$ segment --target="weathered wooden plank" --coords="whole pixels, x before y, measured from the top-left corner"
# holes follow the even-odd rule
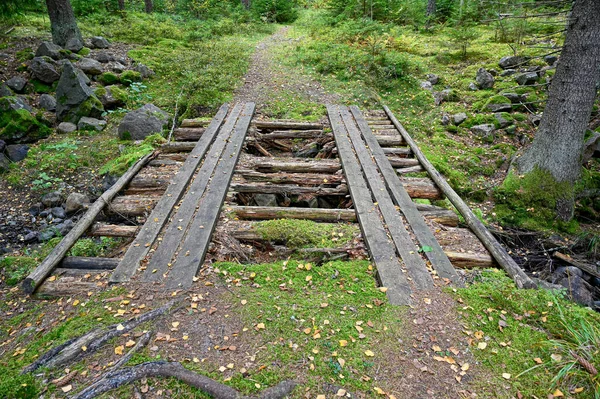
[[[90,229],[87,234],[90,236],[99,237],[105,236],[106,237],[134,237],[139,229],[139,226],[120,225],[108,224],[104,223],[96,222]]]
[[[243,164],[249,168],[254,169],[260,172],[267,172],[271,173],[278,172],[301,173],[328,173],[333,174],[337,172],[341,169],[341,163],[337,160],[321,160],[299,159],[290,160],[289,158],[275,158],[271,159],[253,158],[249,161],[244,160]]]
[[[197,143],[196,141],[183,141],[181,142],[174,142],[163,144],[160,148],[161,153],[165,154],[174,153],[190,152],[196,147]]]
[[[400,168],[396,169],[396,172],[401,175],[404,174],[415,173],[424,172],[425,170],[420,164],[419,165],[407,167]]]
[[[353,200],[364,239],[377,269],[378,276],[382,285],[388,288],[386,294],[390,302],[397,305],[410,305],[410,287],[404,275],[393,244],[388,237],[379,216],[377,207],[374,203],[371,194],[350,144],[348,134],[342,122],[337,106],[328,105],[327,109],[343,168],[350,188],[350,192]]]
[[[401,211],[405,216],[422,248],[426,248],[430,251],[423,251],[440,277],[450,279],[454,284],[461,285],[461,280],[436,239],[426,223],[423,217],[419,212],[393,169],[392,165],[375,139],[368,125],[357,106],[354,106],[350,108],[360,128],[363,137],[369,147],[369,150],[378,166],[394,201],[399,206]]]
[[[416,157],[427,171],[436,184],[443,192],[465,219],[466,223],[477,236],[492,255],[513,280],[518,288],[534,288],[536,285],[515,262],[501,245],[482,223],[473,213],[468,206],[452,188],[446,181],[442,175],[435,169],[418,147],[413,139],[396,118],[388,107],[384,105],[384,110],[392,122],[413,151]]]
[[[405,157],[412,156],[412,151],[407,147],[395,147],[389,148],[391,147],[385,147],[387,148],[383,148],[383,150],[385,154],[394,155],[401,157]]]
[[[184,128],[192,128],[203,127],[208,126],[210,122],[205,120],[189,119],[184,119],[179,127]]]
[[[173,135],[176,141],[197,141],[204,134],[205,130],[204,128],[192,128],[186,127],[188,128],[178,128],[174,130]]]
[[[323,130],[287,130],[283,131],[273,131],[267,134],[260,134],[260,133],[255,136],[257,140],[269,140],[292,139],[309,139],[325,137],[329,137],[333,138],[332,134],[325,134]]]
[[[413,158],[388,157],[389,163],[394,167],[404,168],[405,167],[412,167],[420,165],[418,160]]]
[[[412,240],[386,188],[386,184],[380,174],[376,164],[361,137],[361,133],[357,126],[353,117],[346,107],[339,107],[340,113],[369,186],[377,203],[390,236],[394,242],[398,253],[402,259],[417,289],[428,289],[433,287],[433,280],[426,267],[425,263],[419,253],[419,249]]]
[[[206,133],[196,145],[178,173],[177,178],[171,181],[164,194],[153,209],[144,225],[136,238],[129,247],[119,265],[109,279],[111,283],[128,281],[135,273],[141,260],[146,256],[151,246],[155,241],[168,219],[174,207],[180,200],[188,184],[192,178],[198,166],[221,127],[229,109],[229,105],[223,105],[220,109],[211,123],[206,130]]]
[[[302,186],[282,184],[272,184],[254,183],[250,184],[244,183],[232,183],[230,189],[232,191],[240,193],[263,194],[276,194],[299,195],[305,194],[317,196],[332,195],[344,196],[349,193],[346,184],[341,184],[336,187],[320,187]]]
[[[336,185],[341,183],[344,179],[343,175],[339,174],[327,174],[305,173],[286,173],[282,172],[276,173],[263,173],[252,170],[238,169],[235,173],[250,182],[269,182],[275,184],[295,184],[308,186],[313,185]]]
[[[256,128],[264,130],[281,130],[285,129],[302,130],[323,130],[323,125],[319,123],[298,122],[290,121],[267,121],[257,120],[252,123]]]
[[[242,149],[244,140],[254,113],[255,103],[246,103],[233,133],[213,178],[205,196],[191,224],[187,235],[180,248],[179,254],[167,277],[167,288],[190,287],[206,255],[213,231],[216,227],[222,204],[226,196],[231,179]]]
[[[177,209],[171,217],[171,221],[166,227],[161,241],[152,256],[142,277],[142,281],[155,281],[162,278],[168,267],[193,217],[199,202],[206,190],[220,158],[225,148],[243,108],[241,104],[237,104],[230,113],[209,150],[205,155],[203,163],[188,189]]]
[[[122,190],[137,173],[154,155],[151,153],[142,158],[129,168],[127,172],[121,176],[113,186],[102,194],[87,211],[77,223],[74,227],[61,241],[41,264],[23,281],[22,286],[23,291],[28,294],[33,293],[36,289],[52,272],[52,271],[63,258],[79,238],[87,231],[94,221],[96,217],[113,198],[118,192]]]
[[[112,270],[116,268],[120,260],[119,258],[86,257],[65,257],[60,264],[60,268],[65,269],[92,270]]]

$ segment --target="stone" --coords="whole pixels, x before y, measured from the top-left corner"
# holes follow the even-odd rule
[[[468,88],[471,91],[475,91],[479,90],[479,89],[475,83],[474,82],[470,82]]]
[[[18,96],[14,96],[12,97],[7,97],[2,100],[5,105],[7,111],[9,109],[15,111],[21,110],[25,110],[29,112],[33,112],[33,109],[27,102],[24,97]]]
[[[105,49],[109,48],[110,46],[110,42],[109,44],[108,40],[101,36],[90,37],[90,43],[92,47],[92,48]]]
[[[499,66],[503,69],[513,69],[522,65],[528,62],[528,58],[523,56],[504,56],[499,62]]]
[[[6,148],[6,144],[4,140],[0,140],[0,153],[3,153],[4,152]]]
[[[101,63],[108,63],[112,61],[114,61],[114,57],[111,55],[105,52],[99,52],[94,55],[94,59]]]
[[[145,65],[140,63],[135,66],[134,71],[139,72],[144,79],[152,76],[156,74],[155,73],[152,69]],[[434,84],[436,83],[431,83]]]
[[[505,69],[507,70],[503,70],[500,75],[503,76],[501,77],[511,76],[518,72],[516,69]]]
[[[513,121],[511,120],[506,119],[502,114],[503,113],[497,112],[499,113],[495,113],[494,116],[497,122],[499,127],[503,129],[513,124]]]
[[[119,135],[122,139],[141,140],[150,135],[161,132],[168,123],[170,117],[168,113],[164,111],[152,104],[147,104],[142,107],[134,111],[127,113],[118,127],[118,131]]]
[[[35,216],[39,215],[43,207],[43,204],[41,203],[36,203],[29,208],[29,211],[30,215]]]
[[[34,142],[40,139],[48,137],[51,133],[51,129],[31,114],[31,108],[22,98],[16,97],[2,97],[0,100],[0,139],[13,144]]]
[[[79,121],[77,126],[78,130],[83,131],[90,131],[94,130],[97,131],[101,131],[105,129],[107,122],[99,119],[87,117],[82,117]]]
[[[505,128],[505,132],[509,135],[514,135],[516,132],[516,127],[514,124]]]
[[[65,121],[73,123],[77,123],[81,117],[86,116],[97,118],[101,117],[104,110],[102,104],[94,94],[92,90],[85,82],[81,75],[73,65],[69,61],[64,67],[63,72],[59,81],[56,94],[57,98],[57,117],[60,122]]]
[[[73,221],[69,219],[67,219],[62,223],[57,225],[55,228],[58,229],[61,235],[64,236],[70,232],[70,230],[72,230],[75,225]]]
[[[438,84],[440,79],[438,75],[429,73],[431,74],[427,74],[427,81],[428,81],[433,85],[434,85]]]
[[[127,67],[121,63],[119,62],[114,62],[109,65],[110,70],[116,73],[121,73],[127,70]]]
[[[457,126],[463,123],[467,118],[467,117],[466,113],[459,113],[452,116],[452,122]]]
[[[495,80],[493,76],[487,70],[483,68],[479,68],[476,75],[476,82],[477,86],[481,89],[489,89],[493,87],[494,86]]]
[[[98,76],[97,76],[96,80],[100,82],[104,85],[111,85],[118,84],[120,80],[120,79],[115,73],[111,72],[105,72]]]
[[[492,68],[493,69],[489,69],[488,72],[494,77],[498,76],[498,72],[497,70]]]
[[[5,173],[3,172],[8,172],[11,164],[11,161],[2,153],[0,153],[0,172]]]
[[[61,205],[63,201],[63,197],[61,193],[57,191],[53,191],[43,196],[41,200],[42,204],[46,207],[49,208],[57,207]]]
[[[496,95],[489,98],[485,105],[485,110],[493,112],[508,112],[512,110],[512,105],[511,101],[507,98],[501,95]]]
[[[482,125],[478,125],[471,127],[471,132],[478,136],[483,140],[487,142],[493,142],[494,138],[495,125],[491,124],[480,124]]]
[[[584,149],[582,158],[582,162],[585,164],[593,158],[596,157],[596,158],[600,157],[600,132],[592,132],[590,137],[584,144]]]
[[[41,108],[51,112],[56,111],[56,107],[57,103],[55,98],[51,95],[47,94],[42,94],[40,97],[39,101],[39,105]]]
[[[26,243],[30,243],[38,239],[39,232],[31,231],[30,232],[26,234],[23,238],[23,241]]]
[[[550,66],[555,66],[553,65],[557,62],[558,58],[556,55],[547,55],[544,57],[544,61]]]
[[[6,146],[6,154],[9,159],[13,162],[20,162],[26,158],[29,150],[29,146],[22,144],[14,144]]]
[[[561,285],[567,289],[567,293],[572,300],[582,305],[587,306],[592,306],[594,302],[592,292],[591,293],[592,288],[580,275],[572,274],[567,277],[560,279],[557,283]]]
[[[537,73],[535,72],[524,72],[526,73],[521,73],[515,76],[515,79],[518,84],[522,86],[527,85],[535,84],[538,80],[539,78]]]
[[[14,94],[10,88],[4,83],[3,82],[0,86],[0,97],[2,97],[13,96]]]
[[[533,126],[539,126],[540,123],[542,118],[543,114],[531,114],[533,115],[529,115],[529,121],[531,122]]]
[[[96,60],[91,58],[82,58],[77,64],[78,68],[80,69],[85,73],[89,75],[100,75],[102,72],[102,64]]]
[[[62,122],[58,125],[57,130],[57,132],[63,134],[75,132],[77,130],[77,126],[75,124],[68,122]]]
[[[66,214],[65,210],[61,207],[53,207],[51,210],[52,215],[56,218],[64,219],[66,218]]]
[[[68,40],[65,46],[65,49],[75,53],[79,52],[84,46],[84,45],[83,41],[78,38],[74,37],[72,37],[72,38]]]
[[[20,76],[15,76],[5,82],[6,86],[7,86],[12,90],[18,93],[23,93],[25,88],[27,84],[27,80],[24,78]]]
[[[61,57],[61,52],[62,48],[52,42],[44,41],[40,45],[37,49],[35,55],[37,57],[41,57],[46,56],[56,60],[58,60],[63,57]]]
[[[103,191],[107,191],[108,190],[118,181],[119,177],[115,175],[108,173],[104,175],[102,183],[102,187]]]
[[[438,106],[447,101],[451,101],[455,100],[456,94],[452,89],[446,89],[439,92],[434,92],[432,93],[434,98],[435,105]]]
[[[444,114],[441,119],[441,121],[442,125],[446,126],[449,125],[451,120],[449,115],[448,114]]]
[[[501,95],[507,98],[512,102],[510,103],[520,103],[522,99],[521,95],[520,95],[516,93],[502,93]]]
[[[46,242],[55,237],[56,233],[56,232],[55,228],[49,228],[39,233],[38,240],[40,242]]]
[[[70,194],[67,198],[65,205],[65,209],[67,214],[72,214],[87,208],[90,204],[90,200],[88,196],[84,194],[75,192]]]
[[[29,65],[29,69],[35,78],[45,83],[50,84],[60,79],[60,75],[57,70],[55,66],[49,62],[44,58],[40,57],[36,57],[31,60]]]
[[[98,97],[103,105],[105,109],[113,109],[124,106],[126,102],[128,97],[127,92],[118,86],[112,85],[114,86],[107,86],[103,88],[96,89],[95,93]]]
[[[253,197],[253,202],[257,205],[255,206],[260,206],[277,207],[278,205],[277,200],[277,196],[274,194],[255,194]]]
[[[421,88],[427,90],[432,90],[433,88],[431,82],[427,81],[422,81],[420,85]]]

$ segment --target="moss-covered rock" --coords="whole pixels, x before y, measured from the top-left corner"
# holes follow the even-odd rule
[[[129,85],[134,82],[141,82],[142,78],[141,73],[140,73],[136,71],[127,70],[120,75],[120,79],[121,83],[128,86]]]
[[[119,83],[120,79],[117,75],[111,72],[105,72],[98,77],[98,81],[105,85],[110,85],[114,84]]]
[[[39,121],[26,109],[16,109],[13,107],[9,97],[4,97],[0,99],[0,139],[10,143],[22,143],[33,142],[49,136],[51,132],[49,128]]]
[[[496,95],[489,98],[485,103],[484,110],[494,112],[506,112],[512,110],[512,104],[510,100],[506,97],[502,95]]]
[[[79,55],[84,57],[88,56],[91,52],[90,48],[86,47],[83,47],[78,53]]]
[[[34,92],[40,94],[47,94],[52,92],[55,90],[56,84],[49,85],[37,79],[32,79],[30,83],[32,84]]]

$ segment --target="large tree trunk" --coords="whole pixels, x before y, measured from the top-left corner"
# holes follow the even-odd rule
[[[123,11],[125,8],[125,0],[118,0],[118,6],[119,10]]]
[[[69,0],[46,0],[49,17],[51,23],[51,27],[53,42],[63,48],[71,39],[77,39],[83,46],[83,39],[76,22],[73,10]]]
[[[148,13],[152,13],[153,11],[153,4],[152,0],[145,0],[145,12]]]
[[[550,174],[557,183],[573,184],[580,176],[584,137],[596,95],[596,85],[600,78],[600,0],[576,0],[569,18],[564,46],[555,75],[550,86],[548,100],[541,122],[532,145],[515,163],[516,171],[522,175],[538,170]],[[567,221],[573,218],[574,201],[572,189],[562,198],[557,198],[557,214],[560,219]],[[540,181],[539,191],[545,189]]]
[[[251,1],[249,0],[241,0],[242,5],[247,9],[249,9],[251,4]]]
[[[428,17],[432,17],[435,14],[436,10],[436,0],[428,0],[427,8],[426,12]]]

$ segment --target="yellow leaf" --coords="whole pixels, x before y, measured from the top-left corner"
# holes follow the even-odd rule
[[[573,392],[576,393],[580,393],[584,391],[584,388],[582,387],[577,387],[579,388],[575,388]]]
[[[248,304],[247,303],[247,300],[243,299],[245,300],[241,300],[241,304],[244,305]]]
[[[258,330],[263,329],[265,329],[265,324],[263,323],[258,323],[256,326],[257,331]]]
[[[479,339],[483,338],[484,334],[482,331],[478,331],[474,333],[475,337],[478,339]]]
[[[556,362],[560,362],[562,359],[562,355],[558,354],[552,354],[551,357],[552,360]]]
[[[438,352],[442,351],[441,347],[437,345],[433,345],[433,348],[432,346],[433,351]]]
[[[311,275],[307,275],[305,278],[305,282],[306,280],[307,282],[312,280],[312,276]]]
[[[122,355],[124,350],[124,346],[122,345],[115,347],[114,352],[118,355]]]
[[[257,383],[255,383],[255,387],[258,389],[262,388],[261,387],[261,384]]]
[[[304,333],[308,335],[309,334],[313,331],[312,330],[311,328],[305,328],[303,331]]]
[[[121,324],[119,324],[116,328],[117,331],[120,331],[124,330],[124,326]]]
[[[337,360],[341,367],[344,367],[345,363],[345,359],[341,358],[338,358]]]
[[[385,390],[384,392],[381,388],[377,387],[374,387],[374,390],[377,394],[382,395],[386,395]]]
[[[430,305],[432,302],[430,298],[424,298],[424,300],[425,304],[426,304]]]
[[[72,306],[77,306],[80,302],[79,300],[75,300],[74,302],[73,300]]]
[[[507,373],[503,373],[502,376],[504,379],[509,380],[511,378],[511,374]]]
[[[542,364],[543,362],[541,358],[534,358],[534,361],[538,364]]]
[[[381,287],[380,286],[379,291],[384,293],[387,292],[388,288],[386,287]]]
[[[128,340],[125,345],[125,346],[129,348],[130,347],[134,346],[136,343],[136,342],[132,340]]]
[[[180,324],[180,322],[172,322],[173,329],[174,328],[178,328],[178,327]]]
[[[196,357],[194,357],[193,360],[194,363],[198,363],[201,361]]]
[[[83,346],[81,347],[82,351],[85,351],[83,352],[87,351],[87,346]]]
[[[339,343],[341,347],[344,347],[348,345],[348,341],[346,340],[340,340]]]
[[[461,366],[461,370],[464,371],[468,371],[470,367],[471,366],[467,363],[465,363]]]
[[[54,275],[50,277],[49,276],[48,281],[54,281],[56,280],[56,276]]]
[[[340,388],[337,392],[336,394],[338,397],[342,397],[346,395],[346,390]]]
[[[487,345],[487,343],[485,342],[482,342],[478,343],[478,349],[482,350],[486,349]]]
[[[326,395],[320,394],[321,395],[317,395],[317,399],[326,399]]]
[[[321,338],[321,337],[320,333],[317,333],[313,335],[313,339],[317,339]]]
[[[72,389],[72,385],[70,384],[68,385],[67,385],[61,388],[61,390],[65,393],[70,392]]]
[[[554,397],[564,397],[564,396],[563,392],[558,389],[556,389],[556,390],[553,394]]]
[[[375,356],[374,352],[373,352],[370,350],[366,350],[364,353],[365,355],[369,357],[373,357]]]

